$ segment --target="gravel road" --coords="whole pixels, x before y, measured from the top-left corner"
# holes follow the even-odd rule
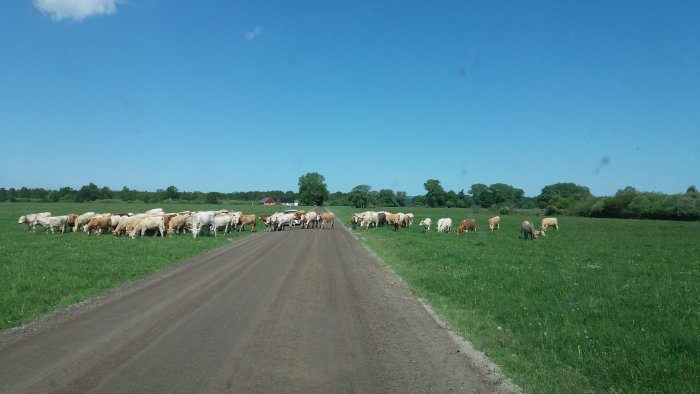
[[[259,392],[263,393],[356,392],[364,393],[459,392],[487,393],[513,391],[483,360],[471,353],[421,305],[420,301],[343,227],[336,224],[335,230],[295,229],[270,233],[261,232],[149,278],[124,287],[105,296],[73,306],[31,324],[0,334],[0,393],[81,392],[163,392],[174,393]]]

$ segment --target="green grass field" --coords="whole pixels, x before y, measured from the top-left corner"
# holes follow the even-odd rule
[[[492,233],[486,228],[487,212],[472,214],[466,209],[410,209],[416,216],[414,227],[396,232],[387,227],[353,232],[448,323],[452,330],[468,339],[504,368],[505,373],[528,392],[698,392],[700,388],[700,223],[560,217],[561,230],[548,230],[546,238],[524,241],[519,233],[521,220],[539,221],[539,217],[520,214],[502,215],[501,229]],[[18,326],[51,311],[94,296],[250,234],[250,232],[214,237],[183,236],[163,239],[146,238],[133,240],[104,235],[30,233],[16,221],[24,213],[50,211],[55,214],[120,211],[141,212],[156,206],[149,204],[109,203],[76,204],[0,203],[0,329]],[[475,217],[479,226],[476,234],[436,234],[435,227],[438,217],[452,217],[455,227],[461,218]],[[256,214],[273,212],[280,207],[162,204],[166,211],[217,209],[228,208]],[[349,215],[357,210],[346,207],[330,207],[349,229]],[[424,234],[417,224],[424,216],[433,218],[433,230]]]
[[[23,324],[37,317],[57,309],[103,293],[127,282],[141,278],[205,252],[225,245],[234,240],[252,234],[248,225],[245,232],[195,238],[183,235],[165,239],[148,237],[132,240],[124,236],[117,238],[110,234],[88,236],[84,233],[49,234],[38,225],[36,233],[27,232],[27,225],[17,223],[19,216],[29,213],[49,211],[56,215],[93,211],[98,212],[142,212],[155,207],[161,207],[167,212],[186,210],[231,209],[255,214],[268,213],[283,209],[279,207],[184,204],[88,203],[81,204],[65,203],[44,204],[34,203],[0,203],[0,301],[0,330]],[[264,230],[264,225],[258,223],[258,230]]]
[[[501,229],[490,233],[486,224],[491,214],[485,212],[472,214],[467,209],[404,209],[416,215],[412,229],[395,232],[391,228],[359,229],[353,232],[446,321],[453,330],[469,340],[505,369],[505,373],[528,392],[576,393],[583,392],[655,392],[684,393],[700,391],[700,223],[559,217],[560,231],[549,229],[545,238],[525,241],[520,234],[520,224],[525,218],[539,224],[540,216],[517,214],[501,216]],[[460,219],[476,217],[478,233],[456,235],[454,231]],[[455,226],[450,234],[436,234],[435,229],[439,217],[451,217]],[[348,228],[351,213],[359,211],[346,207],[332,207]],[[417,224],[426,216],[434,221],[432,231],[424,234]]]

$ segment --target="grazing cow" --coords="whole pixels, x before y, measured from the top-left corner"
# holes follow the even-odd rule
[[[558,223],[557,218],[543,218],[541,222],[541,227],[542,231],[546,230],[548,226],[553,226],[557,231],[558,229]]]
[[[208,232],[214,220],[214,212],[210,211],[201,211],[196,213],[195,213],[193,217],[192,228],[193,237],[196,238],[200,233],[203,228],[206,228]]]
[[[256,232],[257,231],[256,226],[256,218],[255,214],[242,215],[241,213],[237,224],[238,228],[238,231],[244,231],[244,226],[248,224],[252,224],[252,232]]]
[[[407,225],[409,228],[412,224],[414,219],[414,214],[412,213],[408,213],[406,214],[407,220]]]
[[[468,219],[465,219],[461,221],[456,232],[457,234],[461,234],[463,232],[468,232],[472,231],[476,232],[476,221],[472,218]]]
[[[400,224],[401,218],[399,214],[393,214],[387,213],[386,216],[387,223],[388,223],[394,226],[396,230],[396,226]]]
[[[64,234],[68,221],[68,215],[63,215],[61,216],[52,216],[48,217],[48,227],[53,234],[57,230]]]
[[[174,234],[179,234],[184,231],[186,224],[186,220],[189,215],[176,215],[170,219],[168,226],[167,233],[170,237]]]
[[[488,224],[490,231],[494,231],[494,229],[499,229],[500,227],[500,218],[499,216],[495,216],[495,217],[488,219]]]
[[[119,236],[123,233],[125,234],[129,234],[133,228],[144,215],[140,214],[130,217],[121,220],[117,226],[112,232],[114,236]]]
[[[90,220],[96,216],[96,212],[86,212],[86,213],[79,215],[75,220],[73,230],[74,232],[78,232],[78,231],[83,229],[84,225],[88,224]]]
[[[379,222],[379,217],[377,212],[369,211],[371,212],[366,212],[363,218],[361,225],[367,228],[367,229],[371,227],[377,227]]]
[[[378,215],[378,227],[384,227],[384,226],[387,222],[386,215],[388,214],[385,212],[379,212]]]
[[[35,231],[36,221],[37,218],[46,217],[52,216],[50,212],[42,212],[44,213],[39,213],[24,215],[19,217],[18,225],[19,224],[26,224],[28,227],[28,231]]]
[[[452,225],[452,219],[450,218],[441,218],[438,220],[437,227],[437,232],[440,233],[444,232],[445,233],[449,233],[451,229]]]
[[[432,224],[432,220],[429,218],[425,218],[419,223],[421,227],[423,227],[425,232],[429,231]]]
[[[75,225],[75,221],[78,215],[76,214],[68,214],[67,217],[68,217],[66,225],[66,229],[71,228],[69,229],[73,229],[74,225]]]
[[[89,235],[94,231],[100,234],[104,231],[112,231],[112,225],[111,216],[96,216],[91,219],[85,227],[85,232]]]
[[[328,223],[330,224],[330,229],[334,229],[334,214],[330,212],[322,212],[324,213],[320,213],[321,228],[325,230],[325,224]]]
[[[521,232],[522,232],[524,239],[534,239],[539,237],[540,236],[545,236],[545,235],[544,231],[542,231],[536,230],[534,224],[530,221],[526,221],[528,220],[522,222]]]
[[[164,219],[161,215],[149,215],[141,218],[132,229],[129,234],[130,238],[135,239],[137,235],[144,236],[147,230],[154,230],[154,236],[155,238],[158,234],[155,230],[159,230],[161,237],[164,237],[165,232]]]

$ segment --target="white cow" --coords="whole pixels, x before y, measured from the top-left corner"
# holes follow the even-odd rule
[[[432,224],[432,220],[429,218],[425,218],[420,222],[420,226],[424,228],[425,231],[429,231]]]
[[[302,217],[302,228],[309,228],[310,225],[313,225],[313,227],[316,227],[318,219],[318,216],[316,212],[313,211],[305,213]]]
[[[361,226],[363,226],[367,228],[372,227],[377,227],[379,223],[379,217],[378,213],[379,212],[369,211],[364,214],[363,219]]]
[[[83,230],[83,227],[89,223],[92,218],[96,216],[96,212],[86,212],[86,213],[79,215],[75,220],[73,230],[74,232],[78,232],[79,230]]]
[[[452,219],[450,218],[440,218],[438,221],[437,228],[437,232],[439,233],[443,232],[445,233],[449,233],[451,229],[452,225]]]
[[[232,215],[227,212],[223,213],[219,213],[214,216],[211,228],[213,231],[215,237],[219,229],[224,228],[224,233],[228,233],[230,231],[232,224],[232,219],[233,219]]]
[[[284,226],[287,225],[292,226],[293,222],[296,217],[294,213],[283,213],[276,217],[275,228],[277,231],[284,230]]]
[[[140,219],[136,224],[131,231],[129,235],[134,240],[139,233],[143,237],[147,230],[159,230],[161,237],[164,237],[165,231],[164,220],[162,216],[145,216]],[[154,233],[154,237],[158,234]]]
[[[20,224],[25,223],[28,227],[28,231],[34,231],[35,229],[36,223],[36,219],[38,218],[51,216],[51,212],[44,212],[42,213],[38,213],[23,215],[19,217],[19,219],[18,223]]]
[[[214,220],[214,212],[208,211],[201,211],[196,213],[193,217],[192,224],[192,229],[193,237],[197,237],[203,228],[209,230]]]

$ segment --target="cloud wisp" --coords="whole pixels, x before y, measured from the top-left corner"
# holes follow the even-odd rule
[[[255,28],[245,33],[245,36],[247,40],[254,40],[263,34],[263,29],[258,26],[255,27]]]
[[[42,12],[50,15],[53,20],[60,21],[67,19],[76,21],[80,21],[87,17],[95,15],[105,15],[114,14],[119,0],[33,0],[33,4],[36,9]]]

